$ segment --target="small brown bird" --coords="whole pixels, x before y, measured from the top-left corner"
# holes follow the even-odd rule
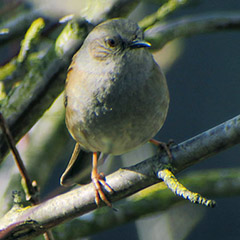
[[[166,80],[160,68],[147,48],[151,46],[148,42],[144,41],[143,32],[136,23],[126,19],[113,19],[102,23],[95,27],[86,38],[81,48],[75,55],[69,68],[66,82],[65,95],[66,117],[66,124],[69,131],[72,136],[77,142],[72,156],[67,168],[61,178],[61,184],[63,185],[71,183],[70,173],[76,165],[76,161],[78,154],[85,154],[81,150],[86,151],[89,160],[89,153],[92,152],[92,165],[91,178],[96,190],[96,196],[95,200],[98,206],[101,198],[107,205],[111,206],[102,189],[102,184],[110,191],[113,189],[105,182],[104,177],[97,172],[98,153],[117,155],[125,153],[145,143],[154,137],[162,126],[166,118],[169,104],[169,94]]]

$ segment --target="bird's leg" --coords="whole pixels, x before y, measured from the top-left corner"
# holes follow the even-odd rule
[[[93,154],[92,167],[91,178],[95,188],[95,201],[98,207],[100,203],[100,199],[102,199],[105,203],[107,206],[112,207],[112,205],[107,198],[104,193],[102,189],[102,185],[103,186],[110,192],[113,192],[113,189],[106,183],[105,178],[103,174],[99,174],[97,170],[97,165],[98,159],[97,152],[94,152]]]
[[[157,146],[158,147],[163,148],[167,154],[169,158],[170,163],[172,162],[172,158],[173,158],[171,153],[169,147],[172,143],[171,141],[169,144],[153,139],[150,139],[149,142]]]

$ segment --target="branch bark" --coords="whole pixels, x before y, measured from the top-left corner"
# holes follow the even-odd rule
[[[171,148],[173,158],[173,162],[169,164],[167,154],[160,153],[132,167],[121,169],[112,174],[107,177],[107,182],[114,189],[114,194],[110,195],[106,193],[108,198],[113,202],[117,201],[133,194],[143,189],[160,181],[158,177],[159,172],[166,167],[171,167],[176,174],[186,168],[230,147],[240,143],[240,114],[238,116],[192,138]],[[25,208],[15,211],[14,209],[7,213],[0,223],[1,235],[5,234],[3,239],[11,239],[12,236],[18,237],[18,239],[27,239],[30,237],[36,236],[57,225],[73,218],[79,216],[96,209],[95,198],[95,192],[92,184],[89,184],[48,200],[36,206]]]
[[[165,23],[155,24],[152,28],[145,30],[145,36],[148,41],[152,43],[152,49],[160,49],[168,42],[180,37],[187,37],[199,34],[230,30],[240,30],[240,12],[219,12],[217,13],[202,14],[198,16],[185,17],[181,19],[173,20]]]
[[[55,237],[59,240],[66,240],[64,239],[73,240],[81,237],[85,237],[107,229],[113,228],[117,226],[131,222],[148,215],[155,214],[158,212],[167,210],[175,204],[180,202],[185,203],[187,202],[183,199],[175,195],[168,189],[164,185],[160,183],[146,189],[130,197],[126,200],[115,204],[117,211],[107,208],[98,209],[94,213],[90,215],[88,219],[82,218],[77,218],[54,228]],[[180,180],[185,186],[203,194],[205,196],[210,196],[213,198],[220,197],[239,196],[240,192],[239,184],[240,185],[240,168],[235,169],[219,169],[199,171],[192,172],[186,175],[182,178]]]

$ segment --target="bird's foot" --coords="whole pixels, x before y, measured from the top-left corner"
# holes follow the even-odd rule
[[[172,154],[170,150],[170,146],[171,146],[176,143],[172,140],[168,140],[170,141],[167,143],[159,141],[154,139],[150,139],[149,142],[160,148],[162,151],[162,149],[165,150],[165,151],[167,154],[169,158],[169,160],[171,163],[173,159]]]
[[[95,190],[95,201],[98,207],[100,204],[100,200],[102,200],[107,206],[112,207],[112,205],[108,199],[103,191],[103,187],[109,192],[113,192],[113,190],[106,181],[105,178],[104,174],[102,173],[93,172],[92,175],[92,180]]]

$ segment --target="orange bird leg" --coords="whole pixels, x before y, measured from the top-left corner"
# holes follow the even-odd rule
[[[102,174],[100,175],[97,170],[97,163],[98,159],[97,152],[94,152],[93,154],[92,167],[91,177],[95,190],[95,201],[98,207],[100,203],[100,199],[102,199],[102,201],[104,201],[107,206],[112,207],[112,205],[107,198],[104,193],[102,189],[102,185],[103,186],[110,192],[113,192],[113,190],[106,182],[103,175]]]
[[[167,144],[163,142],[153,139],[150,139],[149,142],[157,146],[158,147],[159,147],[163,149],[164,149],[167,154],[169,158],[170,162],[172,162],[172,155],[169,148],[169,144]]]

